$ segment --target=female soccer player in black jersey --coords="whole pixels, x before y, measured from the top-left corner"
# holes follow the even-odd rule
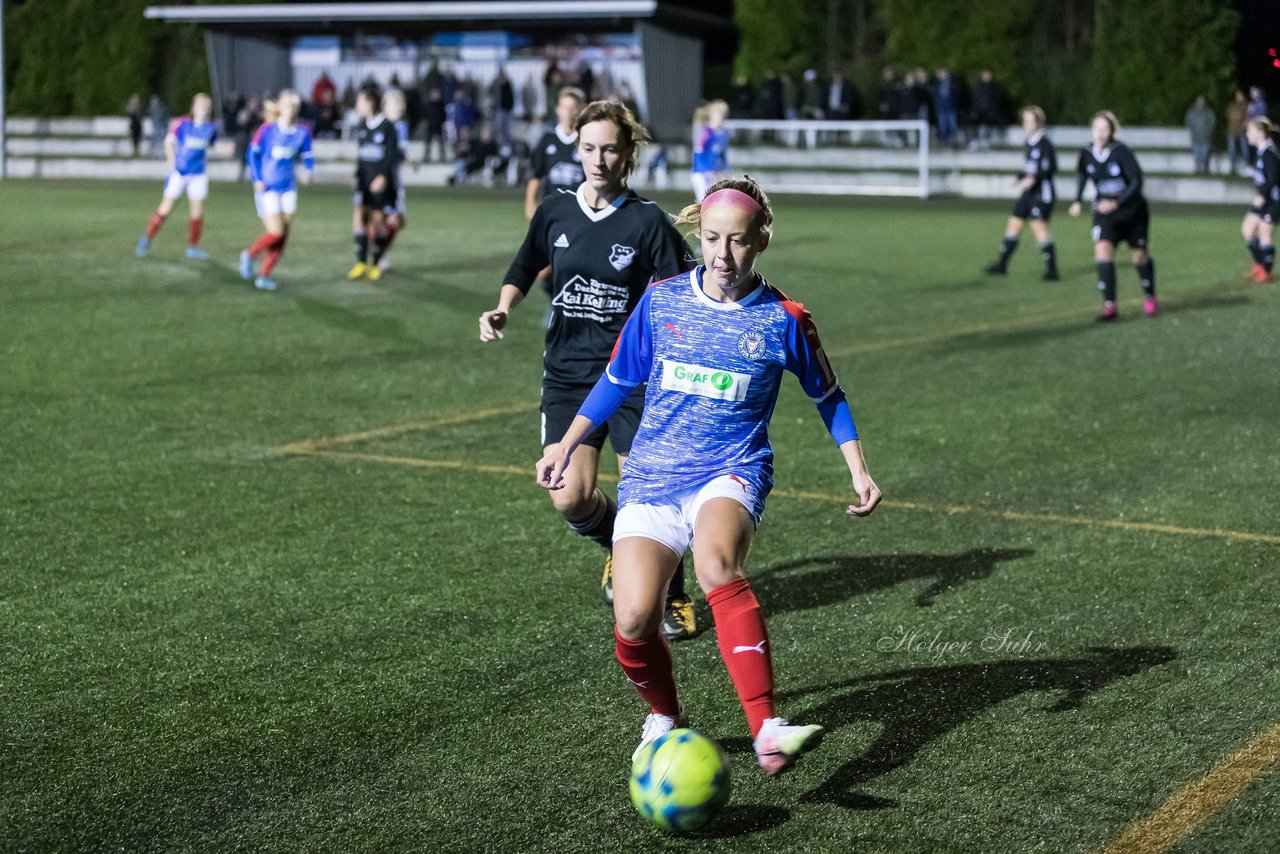
[[[542,269],[551,267],[552,313],[547,329],[541,399],[542,445],[547,454],[555,449],[608,362],[622,327],[650,283],[675,276],[690,268],[688,248],[665,212],[629,188],[627,179],[636,166],[638,148],[650,140],[647,132],[620,102],[600,100],[587,106],[577,118],[578,150],[586,180],[573,192],[562,189],[550,194],[536,209],[524,242],[506,274],[497,306],[479,316],[480,341],[501,340],[511,310],[525,297]],[[587,438],[565,474],[565,488],[551,494],[552,501],[574,531],[609,550],[602,585],[606,602],[612,602],[612,533],[617,509],[614,500],[597,487],[600,452],[607,435],[622,464],[631,447],[644,401],[641,388],[614,415]],[[671,585],[662,631],[670,639],[690,638],[696,631],[692,604],[684,591],[683,572],[678,572]]]
[[[353,205],[353,238],[356,262],[347,275],[349,279],[367,278],[375,282],[382,276],[379,262],[389,240],[387,216],[395,213],[397,202],[397,172],[401,157],[398,134],[392,122],[381,113],[382,93],[375,87],[365,87],[357,96],[356,104],[360,122],[355,131],[357,145]]]
[[[1254,262],[1249,275],[1254,282],[1265,283],[1272,281],[1275,252],[1273,235],[1275,223],[1280,220],[1280,155],[1272,136],[1276,127],[1265,117],[1252,120],[1246,127],[1246,138],[1256,150],[1254,173],[1255,194],[1242,223],[1242,233]]]
[[[1094,214],[1092,235],[1095,242],[1095,259],[1104,305],[1096,318],[1100,321],[1114,321],[1117,317],[1114,253],[1116,245],[1123,240],[1130,245],[1132,260],[1138,272],[1145,297],[1143,311],[1153,318],[1157,313],[1154,263],[1148,252],[1149,209],[1142,191],[1143,173],[1131,150],[1115,138],[1119,123],[1109,110],[1095,113],[1091,123],[1092,146],[1080,150],[1077,167],[1078,177],[1076,197],[1068,212],[1073,217],[1079,216],[1085,184],[1092,179],[1096,193],[1093,203]]]
[[[1049,225],[1056,196],[1054,181],[1057,170],[1056,149],[1045,133],[1046,119],[1044,111],[1039,106],[1027,106],[1020,111],[1022,127],[1026,135],[1023,150],[1024,163],[1022,172],[1015,180],[1021,192],[1008,219],[998,260],[984,270],[990,275],[1006,275],[1009,260],[1016,249],[1023,226],[1029,222],[1045,264],[1044,281],[1055,281],[1059,279],[1054,245],[1049,233]]]

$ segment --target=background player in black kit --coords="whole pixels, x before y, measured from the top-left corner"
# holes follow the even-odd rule
[[[1003,275],[1007,273],[1008,261],[1016,249],[1023,226],[1029,221],[1045,264],[1044,281],[1055,281],[1059,279],[1055,247],[1050,236],[1048,227],[1056,197],[1054,181],[1057,170],[1056,149],[1045,133],[1046,119],[1044,111],[1039,106],[1027,106],[1020,111],[1022,127],[1026,135],[1023,148],[1024,164],[1022,174],[1015,180],[1021,193],[1007,222],[1004,239],[998,260],[984,270],[990,275]]]
[[[1131,149],[1114,138],[1119,124],[1111,111],[1102,111],[1094,115],[1091,124],[1092,146],[1080,150],[1077,167],[1078,177],[1076,198],[1069,210],[1071,217],[1079,216],[1085,184],[1092,179],[1096,192],[1094,202],[1093,235],[1099,284],[1103,297],[1103,307],[1096,318],[1100,321],[1113,321],[1117,316],[1114,253],[1116,245],[1122,241],[1129,243],[1133,262],[1138,272],[1145,296],[1143,310],[1150,317],[1157,315],[1154,263],[1148,252],[1149,208],[1142,191],[1143,173]]]
[[[553,452],[607,365],[620,331],[649,284],[689,270],[688,248],[665,212],[627,187],[627,180],[637,163],[637,148],[650,140],[647,132],[619,101],[598,101],[587,106],[576,122],[579,152],[586,179],[575,191],[558,190],[537,207],[524,242],[504,279],[497,307],[480,315],[480,339],[487,342],[502,338],[510,310],[525,297],[541,269],[551,267],[552,313],[546,336],[541,407],[543,452]],[[609,550],[602,585],[607,602],[612,600],[611,550],[616,503],[596,486],[600,453],[607,435],[621,463],[625,461],[639,423],[643,400],[642,387],[603,425],[586,439],[565,475],[566,488],[549,494],[573,530]],[[690,638],[696,631],[692,605],[685,592],[682,570],[671,583],[662,631],[670,639]]]
[[[1255,194],[1242,222],[1242,232],[1253,261],[1249,277],[1259,284],[1270,282],[1275,261],[1274,228],[1280,217],[1280,154],[1272,137],[1275,127],[1266,117],[1251,120],[1246,127],[1247,140],[1256,150],[1253,175]]]
[[[585,105],[585,96],[577,87],[565,87],[559,92],[555,106],[557,124],[541,136],[530,152],[530,165],[531,177],[526,185],[525,206],[526,219],[532,219],[540,201],[560,190],[575,191],[585,178],[577,147],[577,120]]]
[[[347,275],[349,279],[367,278],[374,281],[381,277],[379,261],[388,244],[389,234],[386,223],[386,215],[395,213],[397,200],[396,172],[401,156],[396,128],[381,113],[381,93],[377,88],[365,87],[357,96],[357,112],[361,120],[356,129],[355,138],[357,143],[353,221],[353,234],[356,262]]]

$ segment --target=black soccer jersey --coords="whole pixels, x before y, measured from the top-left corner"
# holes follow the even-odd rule
[[[1280,155],[1274,142],[1270,141],[1258,148],[1254,166],[1254,181],[1256,194],[1263,197],[1265,205],[1280,203]]]
[[[1035,179],[1035,183],[1026,192],[1042,203],[1052,203],[1056,198],[1054,180],[1057,170],[1056,148],[1042,130],[1038,137],[1029,138],[1024,142],[1023,151],[1024,158],[1023,175]]]
[[[667,215],[656,204],[629,190],[603,210],[593,211],[585,202],[580,189],[575,192],[560,190],[539,205],[524,241],[504,280],[527,294],[542,268],[551,266],[552,314],[547,330],[544,357],[544,384],[565,387],[595,384],[606,366],[620,331],[650,282],[669,278],[692,268],[689,249]]]
[[[1100,152],[1088,146],[1080,150],[1077,167],[1078,176],[1076,201],[1082,200],[1085,184],[1093,179],[1096,191],[1095,206],[1098,199],[1114,199],[1121,208],[1142,204],[1145,200],[1142,194],[1143,173],[1132,151],[1122,142],[1114,142]]]
[[[396,168],[402,158],[396,130],[390,121],[379,115],[359,124],[356,130],[357,154],[356,176],[359,187],[365,190],[377,175],[383,175],[387,183],[387,191],[394,190]]]
[[[541,190],[544,198],[550,197],[556,190],[574,191],[586,179],[577,150],[577,133],[567,138],[561,136],[558,127],[545,133],[530,153],[530,167],[534,178],[542,182]]]

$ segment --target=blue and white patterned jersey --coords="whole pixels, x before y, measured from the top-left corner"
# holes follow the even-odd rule
[[[183,176],[206,174],[206,150],[217,140],[217,125],[211,121],[197,123],[190,116],[184,116],[172,121],[168,135],[175,140],[175,171]]]
[[[278,122],[262,125],[256,133],[246,155],[251,180],[264,183],[267,191],[284,192],[296,189],[295,161],[301,159],[308,172],[314,169],[311,134],[306,126],[294,124],[285,129]]]
[[[619,505],[644,503],[730,473],[751,483],[758,495],[755,517],[761,516],[764,500],[772,486],[773,452],[768,439],[768,424],[776,404],[783,370],[796,374],[806,394],[818,404],[837,444],[858,438],[845,399],[807,311],[761,278],[758,288],[738,302],[722,303],[708,297],[702,290],[702,267],[650,286],[623,329],[603,379],[624,390],[648,382],[641,422],[619,484]],[[832,416],[841,407],[843,417]]]

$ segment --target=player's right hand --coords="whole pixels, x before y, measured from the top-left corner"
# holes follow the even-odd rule
[[[503,330],[508,322],[508,312],[496,309],[482,313],[479,319],[479,333],[481,342],[488,342],[504,338]]]
[[[1081,211],[1081,202],[1073,202],[1068,209],[1069,215],[1073,217],[1078,217]]]
[[[265,192],[265,183],[261,181],[254,181],[253,184],[253,188],[256,193],[261,193]]]

